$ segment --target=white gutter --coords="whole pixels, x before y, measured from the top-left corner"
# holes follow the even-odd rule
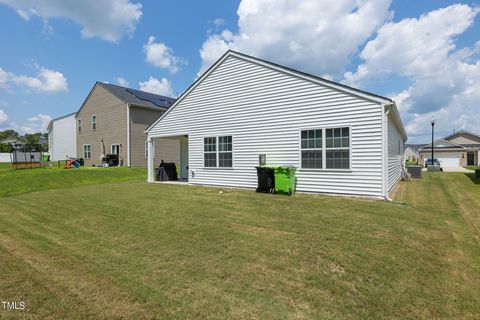
[[[131,138],[130,127],[130,105],[131,104],[127,103],[127,166],[130,167],[131,158],[130,149],[130,143]]]
[[[386,110],[388,105],[382,103],[382,197],[386,200],[392,200],[388,196],[388,116],[390,109]]]

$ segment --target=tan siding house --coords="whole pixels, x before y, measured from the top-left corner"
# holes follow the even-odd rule
[[[147,163],[145,144],[147,137],[145,129],[167,110],[169,106],[174,100],[170,98],[152,94],[133,89],[97,82],[91,91],[80,109],[75,116],[77,144],[76,148],[78,157],[84,158],[85,166],[101,166],[103,157],[108,154],[119,153],[119,166],[128,166],[145,167]],[[180,145],[178,141],[168,140],[158,140],[155,146],[156,158],[169,162],[175,162],[179,165],[179,155]]]
[[[480,165],[479,155],[480,145],[480,135],[475,134],[467,131],[462,130],[434,142],[434,158],[438,159],[441,165],[444,167],[475,166]],[[431,157],[431,143],[419,149],[421,163],[425,163],[425,161]]]

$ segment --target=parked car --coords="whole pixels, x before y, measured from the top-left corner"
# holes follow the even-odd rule
[[[430,165],[432,165],[432,158],[428,158],[427,160],[426,158],[425,165],[425,166]],[[438,159],[437,158],[433,158],[433,165],[437,165],[440,166],[440,163]]]

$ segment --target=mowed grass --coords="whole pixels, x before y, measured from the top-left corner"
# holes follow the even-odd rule
[[[480,186],[473,176],[460,173],[426,173],[423,179],[401,184],[396,194],[397,203],[311,195],[280,196],[257,194],[252,191],[146,183],[142,180],[76,187],[68,193],[63,189],[0,197],[0,301],[26,301],[27,311],[0,311],[0,318],[78,319],[145,318],[176,319],[327,319],[434,318],[478,319],[480,309]]]
[[[0,197],[10,195],[26,193],[43,190],[63,189],[66,195],[76,191],[74,188],[79,186],[97,184],[136,180],[146,180],[146,168],[126,168],[122,167],[112,168],[104,168],[82,167],[78,169],[64,169],[56,166],[41,168],[35,168],[13,169],[10,163],[0,163]]]

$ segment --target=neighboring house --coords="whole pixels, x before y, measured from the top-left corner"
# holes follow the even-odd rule
[[[175,100],[171,98],[106,83],[97,82],[75,116],[76,126],[76,134],[77,156],[83,158],[86,166],[98,166],[102,164],[102,158],[109,154],[118,154],[121,166],[147,166],[146,145],[146,136],[145,129],[167,110]],[[158,140],[155,154],[157,159],[172,162],[178,162],[177,156],[180,148],[179,142],[174,140]]]
[[[22,141],[18,139],[13,138],[9,138],[1,141],[1,142],[5,144],[9,144],[14,148],[20,148],[24,145],[23,141]]]
[[[257,175],[255,167],[259,165],[259,159],[266,157],[266,163],[272,165],[285,165],[297,167],[297,191],[303,192],[366,196],[388,198],[390,192],[400,178],[406,133],[395,104],[392,100],[356,89],[233,51],[228,51],[188,89],[186,90],[166,113],[147,129],[150,147],[158,138],[178,139],[182,145],[180,158],[183,168],[188,167],[188,182],[192,184],[253,188],[257,186]],[[154,164],[157,160],[156,155],[149,153],[148,182],[154,181]]]
[[[424,144],[406,144],[404,154],[404,159],[408,161],[416,162],[419,161],[420,156],[419,151],[420,148],[426,145]]]
[[[469,165],[479,165],[480,135],[463,130],[461,130],[434,142],[434,158],[437,158],[443,167],[460,167]],[[419,148],[420,158],[423,164],[426,159],[431,158],[431,143]]]
[[[50,159],[52,161],[66,160],[70,158],[75,158],[77,155],[75,117],[76,112],[51,120],[47,128],[48,132],[48,143]]]

